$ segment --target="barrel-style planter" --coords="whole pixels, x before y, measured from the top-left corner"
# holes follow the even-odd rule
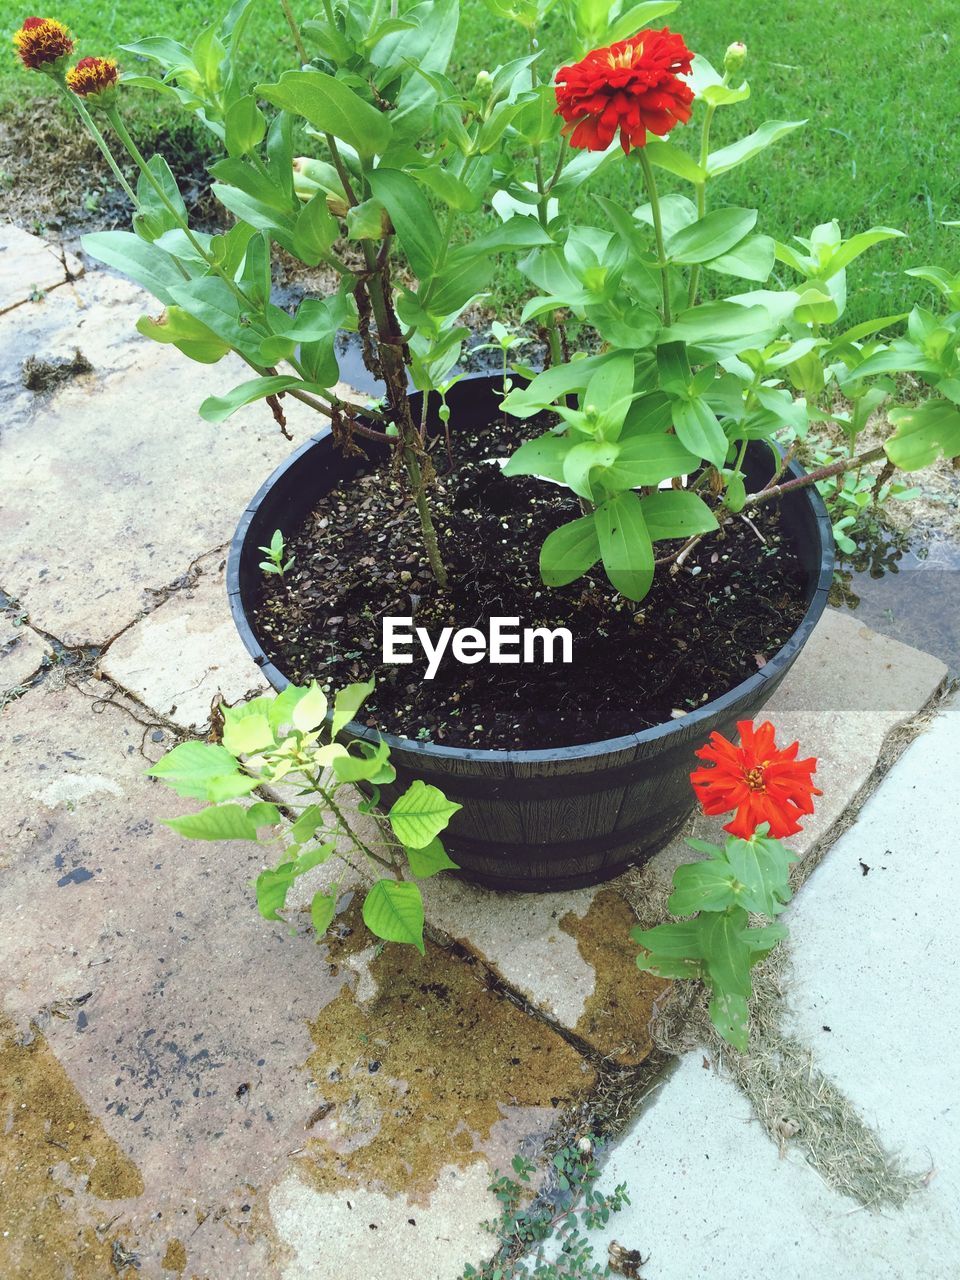
[[[394,787],[382,789],[385,805],[416,777],[440,787],[448,798],[462,805],[444,835],[445,846],[465,877],[490,887],[524,891],[550,891],[594,885],[646,860],[677,832],[695,805],[688,775],[696,763],[693,752],[715,729],[730,735],[739,719],[754,719],[790,669],[825,608],[835,562],[831,526],[820,496],[812,487],[788,493],[781,501],[781,530],[797,551],[805,576],[806,612],[794,635],[761,669],[725,694],[679,719],[618,738],[566,748],[507,751],[445,747],[384,733],[398,777]],[[340,454],[327,428],[300,447],[262,486],[240,520],[229,554],[227,582],[232,615],[244,644],[274,690],[282,690],[290,681],[267,657],[249,621],[260,580],[260,550],[278,527],[289,537],[299,528],[322,494],[357,475],[364,463]],[[500,380],[486,375],[461,380],[448,395],[452,426],[482,426],[496,418]],[[745,455],[748,488],[761,486],[770,474],[770,452],[755,442]],[[345,734],[376,742],[378,734],[354,721]],[[413,394],[414,419],[419,420],[419,394]],[[789,469],[790,478],[804,474],[794,462]]]

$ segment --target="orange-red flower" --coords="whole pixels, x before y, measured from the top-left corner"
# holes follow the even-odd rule
[[[557,112],[566,122],[563,129],[573,147],[606,151],[618,132],[624,152],[646,145],[647,132],[664,137],[677,123],[689,121],[694,93],[678,76],[690,73],[693,54],[685,46],[683,37],[665,28],[661,31],[642,31],[628,39],[591,52],[581,62],[561,68],[556,75]]]
[[[737,724],[741,742],[739,748],[717,732],[713,732],[707,745],[695,752],[698,758],[712,763],[714,767],[697,769],[689,777],[705,814],[717,815],[736,810],[735,817],[723,828],[738,838],[749,839],[763,822],[769,824],[769,835],[778,839],[793,835],[802,830],[798,818],[814,813],[813,796],[823,794],[813,784],[812,777],[817,765],[816,759],[797,760],[798,742],[783,750],[776,748],[774,727],[767,721],[755,729],[752,722],[744,721]]]
[[[82,97],[98,95],[114,88],[117,84],[119,71],[117,62],[112,59],[100,57],[85,57],[66,73],[66,83],[73,92]]]
[[[50,18],[28,17],[21,28],[13,34],[13,43],[24,66],[31,69],[46,70],[70,54],[75,46],[68,29],[58,21]]]

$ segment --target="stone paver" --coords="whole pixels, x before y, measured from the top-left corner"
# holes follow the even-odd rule
[[[13,225],[0,226],[0,315],[32,299],[39,293],[54,289],[82,273],[84,267],[74,256]]]
[[[0,614],[0,695],[23,686],[52,655],[52,650],[45,640],[26,624],[15,625],[7,616]]]
[[[57,1180],[75,1191],[50,1239],[81,1239],[84,1226],[118,1219],[105,1235],[139,1254],[143,1278],[161,1277],[167,1249],[186,1250],[186,1274],[262,1280],[390,1275],[392,1280],[452,1280],[478,1239],[478,1223],[496,1209],[486,1184],[519,1146],[536,1148],[564,1105],[592,1085],[593,1069],[564,1039],[488,988],[479,969],[430,944],[422,960],[412,949],[371,947],[359,919],[359,897],[344,893],[335,937],[321,947],[312,942],[303,914],[294,913],[297,936],[259,919],[249,883],[262,865],[257,845],[187,843],[160,822],[194,807],[144,777],[143,727],[122,708],[95,705],[72,685],[49,693],[42,684],[5,708],[0,719],[0,766],[6,779],[0,809],[0,970],[5,978],[2,1011],[18,1032],[47,1042],[66,1075],[56,1087],[83,1122],[55,1140],[67,1149]],[[62,1280],[63,1256],[29,1254],[35,1197],[20,1141],[0,1152],[0,1180],[21,1210],[0,1247],[0,1274]],[[43,1067],[45,1051],[22,1062],[4,1026],[0,1059],[12,1076],[0,1082],[0,1127],[44,1131],[11,1100],[46,1096],[23,1077]],[[300,1207],[313,1204],[333,1223],[346,1221],[348,1202],[365,1215],[366,1249],[349,1249],[323,1225],[300,1222]],[[410,1233],[403,1252],[388,1230],[397,1221]],[[76,1274],[97,1280],[95,1240],[88,1240],[91,1271]],[[317,1271],[321,1230],[331,1259]],[[92,681],[86,693],[102,698],[104,686]],[[43,1170],[60,1158],[43,1148]],[[104,1182],[107,1165],[119,1169],[118,1180]]]
[[[440,930],[476,951],[515,988],[565,1027],[587,1037],[597,1048],[626,1062],[641,1060],[650,1050],[645,1028],[662,985],[641,986],[627,932],[634,920],[626,906],[614,907],[618,889],[629,887],[630,899],[661,900],[677,865],[698,856],[678,837],[645,867],[638,882],[632,874],[606,887],[549,895],[494,894],[443,876],[424,885],[430,922]],[[763,715],[775,723],[781,741],[800,740],[803,753],[819,757],[817,781],[823,792],[815,815],[791,844],[802,853],[808,851],[852,801],[870,775],[886,737],[927,702],[947,674],[942,662],[864,628],[851,615],[829,610]],[[723,821],[696,817],[688,832],[706,839],[717,838]],[[590,941],[611,927],[609,944],[601,959],[588,953]],[[599,1002],[605,1007],[603,1019],[590,1016]],[[597,1001],[598,986],[605,987],[604,1000]]]
[[[170,721],[188,731],[199,731],[208,724],[213,698],[219,693],[231,704],[268,688],[258,669],[243,647],[229,612],[224,581],[225,554],[217,554],[204,560],[194,583],[178,589],[168,601],[117,637],[103,657],[100,666],[104,674]]]
[[[34,332],[33,349],[41,351],[48,315],[53,315],[58,345],[79,343],[96,370],[31,403],[34,411],[23,414],[23,394],[16,399],[20,412],[7,424],[0,442],[0,465],[4,478],[4,501],[0,515],[0,585],[23,605],[34,624],[69,644],[102,644],[130,622],[151,600],[146,590],[170,584],[195,557],[229,541],[241,513],[261,483],[294,447],[323,426],[323,418],[297,402],[284,403],[294,444],[283,437],[263,402],[245,408],[224,424],[204,423],[197,411],[202,400],[247,379],[250,371],[232,356],[213,366],[193,364],[174,349],[140,337],[132,328],[140,312],[158,313],[159,306],[139,289],[97,272],[74,284],[46,301],[25,303],[0,321],[0,347],[7,385],[17,384],[24,356],[23,326]],[[121,348],[102,365],[98,356],[104,344]]]
[[[960,816],[956,763],[960,742],[960,704],[954,702],[909,749],[806,885],[789,912],[795,973],[787,996],[798,1028],[812,1046],[813,1064],[836,1081],[884,1141],[918,1172],[932,1170],[931,1182],[900,1211],[870,1212],[829,1190],[795,1150],[782,1159],[751,1114],[750,1104],[731,1082],[705,1066],[701,1052],[689,1053],[612,1152],[599,1184],[606,1191],[624,1179],[638,1195],[595,1239],[601,1258],[611,1237],[651,1258],[642,1271],[647,1280],[736,1280],[748,1274],[798,1280],[814,1275],[845,1280],[954,1280],[960,1258],[960,1119],[956,1106],[956,1029],[960,1020],[960,968],[954,943],[954,905],[960,892],[960,866],[955,855]]]

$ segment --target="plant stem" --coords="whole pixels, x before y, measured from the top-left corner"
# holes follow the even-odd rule
[[[712,121],[717,108],[711,103],[706,110],[701,137],[700,166],[705,171],[709,155],[709,138]],[[688,306],[693,307],[696,303],[701,270],[700,264],[695,264],[691,271],[688,299]],[[696,184],[697,217],[702,220],[706,211],[706,178]],[[725,85],[727,77],[723,78]]]
[[[309,58],[304,47],[300,30],[297,22],[293,14],[289,0],[280,0],[284,15],[294,41],[301,65],[308,64]]]
[[[370,240],[363,239],[361,245],[367,270],[364,283],[377,327],[379,354],[390,403],[398,418],[397,426],[401,440],[401,454],[418,512],[425,548],[432,573],[441,591],[446,589],[448,578],[430,508],[426,485],[418,454],[422,448],[417,428],[412,419],[407,390],[407,375],[403,352],[404,340],[390,304],[384,279],[388,271],[389,253],[378,256]],[[325,138],[347,198],[351,206],[358,203],[349,175],[334,137],[325,133]]]
[[[854,458],[842,459],[835,463],[807,472],[804,476],[788,481],[783,484],[773,484],[758,492],[747,496],[745,505],[752,506],[759,505],[788,493],[811,486],[821,480],[840,475],[886,456],[884,446],[877,446]]]
[[[544,179],[542,145],[538,142],[533,145],[535,177],[538,195],[537,214],[541,226],[546,230],[548,223],[549,188]],[[556,366],[562,364],[563,360],[562,348],[556,311],[551,311],[546,314],[545,321],[549,342],[551,365]],[[536,61],[530,67],[532,89],[536,91],[539,84],[539,78]],[[530,52],[536,54],[538,46],[535,30],[530,31]],[[555,169],[550,186],[555,180],[559,169]]]
[[[55,80],[62,93],[72,104],[84,125],[100,150],[135,210],[139,209],[139,202],[135,193],[124,176],[101,132],[80,97],[72,92],[59,80]]]
[[[638,152],[648,196],[650,200],[661,275],[663,304],[662,317],[664,325],[668,328],[672,322],[669,275],[664,240],[661,212],[656,181],[651,164],[644,148],[639,148]]]

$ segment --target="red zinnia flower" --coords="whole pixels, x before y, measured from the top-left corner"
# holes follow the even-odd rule
[[[665,28],[661,31],[641,31],[635,36],[589,53],[580,63],[560,68],[556,75],[557,112],[566,122],[563,131],[573,147],[606,151],[619,130],[623,151],[645,146],[647,131],[663,137],[679,122],[689,121],[694,93],[677,75],[690,73],[693,54],[685,46],[683,38]]]
[[[118,65],[115,60],[101,57],[85,57],[66,73],[66,83],[73,92],[82,97],[100,94],[115,87],[118,81]]]
[[[715,768],[698,768],[689,777],[705,814],[716,815],[736,810],[735,816],[723,829],[740,838],[750,839],[760,824],[768,822],[770,836],[778,839],[798,833],[801,829],[798,818],[814,812],[812,797],[823,793],[813,785],[812,777],[817,765],[816,759],[797,760],[798,742],[783,750],[776,748],[773,726],[767,721],[755,730],[752,721],[738,722],[741,745],[737,747],[717,732],[712,733],[708,744],[694,753],[698,758],[712,762]]]
[[[28,17],[13,37],[13,43],[24,66],[31,69],[44,70],[70,54],[75,46],[67,28],[55,19],[34,17]]]

